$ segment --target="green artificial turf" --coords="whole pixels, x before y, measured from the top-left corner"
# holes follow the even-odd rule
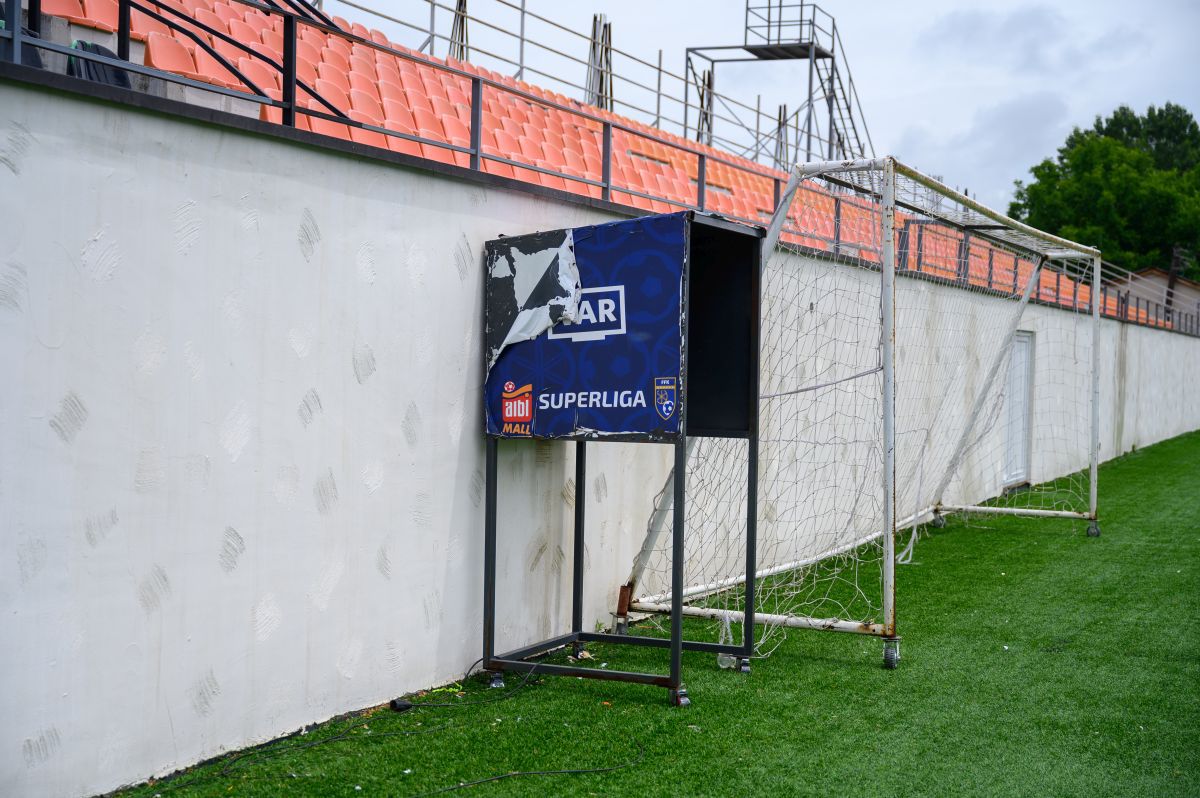
[[[903,659],[897,671],[882,670],[880,640],[799,630],[748,675],[718,669],[713,655],[684,654],[684,673],[693,706],[673,710],[661,688],[557,677],[535,677],[505,700],[470,707],[379,711],[322,725],[316,730],[121,793],[129,796],[228,795],[410,796],[514,771],[606,767],[636,761],[624,769],[589,775],[519,776],[452,792],[464,796],[536,795],[719,796],[792,795],[1043,795],[1066,796],[1200,795],[1200,432],[1164,442],[1107,464],[1101,469],[1101,538],[1087,538],[1082,523],[1010,518],[953,519],[918,542],[914,564],[898,567],[898,607]],[[623,669],[663,670],[666,653],[635,647],[592,646],[596,662]],[[497,698],[477,676],[462,688],[412,699],[457,703]],[[295,749],[340,734],[341,740]],[[521,677],[508,675],[510,691]]]

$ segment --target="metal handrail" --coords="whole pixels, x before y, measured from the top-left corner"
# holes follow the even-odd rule
[[[612,52],[636,64],[655,70],[659,76],[659,86],[652,86],[614,71],[612,79],[654,95],[660,107],[663,100],[681,107],[683,118],[664,116],[660,108],[652,109],[616,97],[615,103],[630,111],[634,111],[656,119],[656,127],[663,127],[663,121],[677,126],[687,135],[687,115],[690,110],[700,110],[700,106],[692,103],[686,97],[682,99],[663,93],[661,78],[667,77],[686,89],[687,78],[618,48],[612,48]],[[587,62],[579,57],[526,37],[521,33],[514,33],[479,16],[467,14],[467,19],[518,40],[523,54],[524,45],[530,44],[580,66],[586,66]],[[426,28],[350,0],[344,0],[346,5],[426,35],[425,42],[440,41],[452,43],[451,38],[435,30],[431,21]],[[527,71],[544,77],[558,84],[578,90],[586,90],[583,86],[557,74],[536,69],[525,63],[522,53],[520,62],[492,51],[472,47],[475,51],[517,68],[519,75]],[[521,13],[523,20],[527,17],[584,41],[589,41],[588,36],[509,0],[495,0],[501,5]],[[769,118],[758,109],[733,97],[717,94],[726,104],[738,107],[761,118]],[[749,134],[757,129],[733,117],[714,113],[714,119],[728,123]],[[458,10],[435,0],[426,0],[430,5],[431,18],[439,10],[449,14],[456,14]],[[731,149],[753,149],[753,144],[747,147],[744,143],[731,141]],[[829,144],[829,138],[818,132],[814,137],[821,145]],[[819,9],[828,19],[833,17]]]

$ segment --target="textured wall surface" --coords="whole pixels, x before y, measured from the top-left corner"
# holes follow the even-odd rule
[[[0,84],[0,427],[0,684],[0,794],[82,796],[148,777],[457,675],[479,655],[482,524],[480,255],[484,241],[499,235],[606,221],[602,212],[125,109]],[[569,518],[573,502],[588,497],[588,616],[604,620],[641,539],[654,494],[667,474],[667,449],[613,444],[592,447],[589,485],[574,486],[572,453],[567,445],[513,443],[502,453],[500,644],[515,644],[563,630],[568,620]],[[1104,323],[1104,457],[1200,426],[1196,395],[1200,341]]]
[[[0,85],[0,214],[8,221],[0,235],[0,537],[0,637],[7,642],[0,670],[0,795],[76,795],[100,791],[459,675],[479,655],[482,557],[481,260],[483,241],[501,234],[606,221],[600,213],[148,115]],[[592,496],[588,612],[602,618],[615,601],[617,563],[627,570],[653,492],[667,473],[664,447],[594,446],[588,486],[576,487],[568,444],[506,444],[502,463],[500,645],[544,637],[569,629],[569,516],[578,493]]]

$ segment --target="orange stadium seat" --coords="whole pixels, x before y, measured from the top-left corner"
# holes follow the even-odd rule
[[[237,63],[239,69],[247,78],[255,83],[265,91],[280,88],[279,77],[278,73],[268,67],[260,61],[248,58],[241,58]]]
[[[41,13],[66,19],[74,23],[111,32],[116,27],[103,25],[89,16],[85,11],[83,4],[78,0],[43,0]]]
[[[197,73],[192,55],[184,45],[171,36],[152,31],[147,39],[146,60],[146,65],[161,70],[185,76],[194,79],[201,79]]]
[[[388,136],[380,132],[356,127],[350,127],[351,139],[358,143],[385,149],[389,149]],[[369,124],[378,127],[384,127],[382,119],[359,110],[351,109],[348,114],[351,119],[365,124]]]

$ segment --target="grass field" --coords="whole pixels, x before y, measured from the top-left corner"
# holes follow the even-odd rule
[[[1083,524],[1004,518],[974,519],[968,527],[953,519],[918,543],[914,564],[898,568],[898,604],[904,656],[898,671],[882,670],[879,640],[797,630],[748,676],[717,669],[713,655],[684,654],[685,679],[694,704],[684,710],[668,708],[664,689],[536,676],[505,700],[467,707],[382,710],[338,722],[123,794],[129,796],[228,795],[412,796],[514,771],[630,766],[600,774],[513,777],[456,791],[461,796],[540,795],[718,796],[791,795],[913,795],[1200,796],[1200,437],[1199,433],[1174,439],[1106,464],[1101,471],[1102,538],[1086,538]],[[662,669],[662,652],[594,648],[597,657],[625,668]],[[464,686],[464,695],[437,692],[414,700],[459,703],[496,698],[477,677]]]

